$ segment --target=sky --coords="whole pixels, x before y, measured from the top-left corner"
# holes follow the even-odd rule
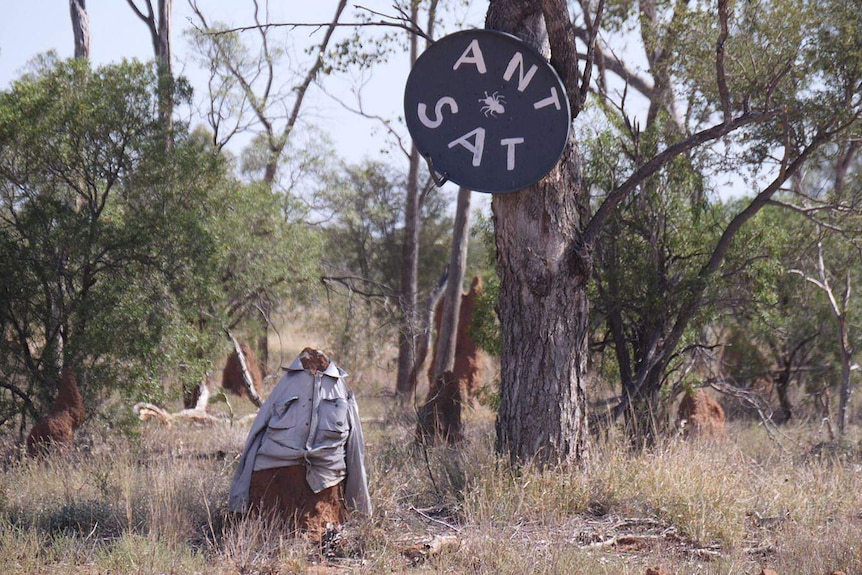
[[[341,158],[350,163],[386,157],[386,150],[393,150],[393,141],[386,136],[379,123],[358,116],[345,110],[332,95],[355,105],[354,90],[361,85],[362,104],[370,113],[393,119],[403,115],[403,90],[410,68],[408,56],[402,53],[393,56],[390,62],[375,68],[372,76],[346,75],[326,78],[326,90],[332,97],[316,88],[310,91],[303,106],[304,120],[328,132]],[[6,89],[35,55],[54,49],[62,59],[73,55],[73,39],[68,0],[0,0],[3,16],[0,20],[0,89]],[[147,29],[124,0],[88,0],[87,7],[90,22],[91,60],[95,65],[117,62],[125,58],[152,59],[152,47]],[[175,74],[188,76],[199,98],[203,96],[205,77],[191,58],[188,42],[182,33],[191,27],[192,15],[187,0],[174,0],[172,26]],[[270,22],[330,22],[337,4],[336,0],[270,0]],[[199,6],[211,21],[220,21],[235,26],[253,25],[253,3],[249,0],[198,0]],[[280,27],[273,36],[288,42],[294,61],[304,59],[303,47],[320,41],[320,33],[310,28],[289,29]],[[459,11],[449,29],[480,26],[487,1],[481,1]],[[365,0],[349,3],[343,21],[357,22],[358,5],[381,13],[392,14],[391,0]],[[290,79],[289,70],[284,69],[283,78]],[[139,7],[144,5],[143,0],[136,0]],[[402,123],[402,135],[408,134]]]
[[[403,121],[403,93],[410,67],[408,56],[404,52],[394,54],[386,64],[376,65],[371,75],[338,75],[325,77],[325,92],[315,86],[310,90],[303,105],[303,121],[320,129],[329,136],[340,159],[353,165],[367,159],[381,160],[396,166],[405,160],[381,124],[347,111],[334,98],[356,105],[355,91],[360,87],[363,107],[370,113],[395,121],[402,139],[410,143]],[[0,0],[0,90],[5,89],[20,73],[33,56],[54,49],[60,57],[72,57],[73,41],[68,0]],[[125,58],[152,59],[152,48],[148,31],[124,0],[87,0],[90,21],[91,59],[95,66],[119,61]],[[193,60],[184,31],[190,29],[193,19],[187,0],[174,0],[173,25],[174,73],[188,77],[196,91],[196,99],[204,98],[206,77]],[[331,21],[338,0],[269,0],[270,22],[322,23]],[[220,21],[233,27],[253,24],[253,4],[251,0],[197,0],[211,22]],[[454,0],[446,5],[456,7],[446,14],[445,31],[436,36],[466,28],[482,27],[488,0]],[[302,49],[321,40],[321,31],[313,28],[278,28],[272,37],[286,43],[296,64],[308,57]],[[392,0],[350,0],[342,22],[356,22],[361,13],[375,12],[392,15]],[[742,193],[747,188],[737,179],[719,184],[721,196],[728,198]],[[279,79],[284,82],[296,81],[297,73],[304,73],[304,68],[299,66],[293,70],[279,69]],[[240,138],[231,149],[236,153],[249,140]],[[201,123],[191,110],[187,112],[192,124]],[[337,33],[343,38],[351,29],[343,28]],[[451,192],[458,188],[450,183],[443,187]],[[386,29],[399,35],[406,32]],[[142,7],[145,0],[135,0]]]

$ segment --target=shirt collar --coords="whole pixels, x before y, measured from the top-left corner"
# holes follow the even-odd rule
[[[326,370],[324,370],[322,374],[335,378],[343,377],[348,374],[333,362],[331,360],[330,363]],[[304,369],[302,365],[300,357],[298,357],[285,369],[288,371],[303,371]]]

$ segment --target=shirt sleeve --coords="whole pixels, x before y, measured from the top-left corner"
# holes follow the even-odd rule
[[[251,477],[254,467],[254,463],[263,434],[272,413],[271,402],[267,401],[261,407],[251,427],[243,452],[240,457],[232,482],[229,493],[229,507],[231,511],[243,513],[248,510]]]
[[[357,404],[351,391],[348,396],[348,410],[350,426],[350,430],[346,446],[346,462],[347,474],[345,488],[345,495],[347,507],[354,511],[370,516],[372,512],[372,506],[367,485],[367,476],[364,457],[364,438],[361,426]]]

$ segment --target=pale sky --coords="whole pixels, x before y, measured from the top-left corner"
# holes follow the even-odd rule
[[[73,40],[68,0],[0,0],[0,90],[5,89],[20,73],[29,60],[38,54],[53,49],[63,58],[73,56]],[[379,123],[348,112],[320,89],[313,87],[306,97],[302,113],[306,123],[312,124],[326,132],[334,143],[339,156],[348,163],[357,163],[365,159],[381,159],[397,167],[405,161]],[[90,21],[91,59],[95,65],[119,61],[125,58],[152,59],[152,48],[148,31],[124,0],[87,0]],[[324,79],[327,93],[355,105],[354,89],[362,85],[362,103],[368,112],[393,120],[405,142],[409,144],[409,136],[402,120],[404,88],[410,69],[407,53],[397,53],[385,64],[376,66],[371,77],[347,76],[331,76]],[[186,0],[174,0],[173,25],[174,73],[188,77],[195,89],[195,100],[205,97],[205,76],[190,59],[188,42],[183,33],[191,27],[191,11]],[[338,0],[270,0],[270,22],[330,22]],[[198,0],[198,4],[211,22],[220,21],[233,26],[253,25],[253,3],[249,0]],[[454,0],[445,5],[456,6],[447,14],[443,31],[438,31],[437,37],[465,28],[482,27],[488,0]],[[312,28],[278,28],[270,38],[290,44],[295,61],[305,57],[302,48],[320,41],[320,32]],[[342,22],[357,22],[358,6],[384,14],[393,14],[392,0],[352,0],[342,18]],[[296,73],[304,73],[305,67],[299,66],[297,71],[279,70],[279,79],[284,83],[296,81]],[[342,38],[353,30],[343,27],[338,33]],[[240,140],[231,149],[236,153],[246,140]],[[203,123],[200,119],[191,116],[192,125]],[[388,33],[407,34],[390,27]],[[458,189],[450,183],[444,187],[450,190]],[[742,191],[738,182],[730,187]],[[255,32],[247,32],[254,40]],[[136,0],[140,7],[144,0]]]
[[[3,16],[0,20],[0,89],[5,89],[20,73],[29,60],[38,54],[53,49],[63,58],[73,56],[73,40],[68,0],[0,0]],[[87,7],[90,21],[91,59],[94,65],[116,62],[125,58],[152,59],[152,47],[147,29],[124,0],[88,0]],[[319,89],[313,89],[308,93],[303,109],[306,121],[317,125],[330,135],[340,155],[349,162],[380,157],[382,149],[391,148],[391,141],[384,136],[379,124],[347,112]],[[396,54],[390,62],[375,69],[371,77],[326,77],[327,91],[351,103],[357,102],[352,90],[361,83],[363,105],[372,113],[396,120],[403,115],[403,89],[410,69],[406,54]],[[191,12],[186,0],[174,0],[173,24],[174,71],[189,78],[196,91],[196,99],[204,95],[205,88],[201,74],[189,57],[188,43],[182,32],[191,27]],[[270,22],[329,22],[334,14],[337,0],[270,0]],[[236,26],[253,25],[253,3],[249,0],[199,0],[198,5],[211,21],[220,21]],[[304,58],[302,48],[309,43],[319,42],[321,35],[308,28],[291,29],[283,28],[274,31],[272,38],[292,42],[295,59]],[[465,24],[451,24],[446,31],[481,26],[487,1],[476,1],[470,9],[461,9],[457,17]],[[391,0],[364,0],[350,3],[341,21],[356,22],[357,4],[382,13],[392,14]],[[289,71],[283,70],[284,82],[291,79]],[[402,121],[402,136],[408,137]],[[348,34],[351,30],[343,29],[340,34]]]

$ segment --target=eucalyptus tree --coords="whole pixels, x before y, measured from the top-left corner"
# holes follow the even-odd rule
[[[831,355],[837,359],[838,414],[836,419],[840,436],[845,436],[851,397],[853,390],[852,373],[856,368],[856,353],[862,340],[859,318],[862,308],[852,288],[859,286],[862,257],[862,185],[862,160],[858,135],[826,149],[812,168],[797,183],[800,199],[781,206],[795,210],[807,219],[808,239],[799,251],[796,266],[789,272],[804,279],[807,286],[815,288],[816,296],[828,311],[832,350]],[[862,41],[855,46],[857,55],[862,56]],[[847,38],[838,38],[843,45]]]
[[[161,380],[195,384],[220,351],[221,332],[248,314],[258,289],[301,289],[308,284],[310,262],[316,262],[314,236],[303,226],[287,225],[281,204],[264,187],[244,184],[233,178],[228,161],[201,133],[189,133],[174,126],[174,148],[165,155],[164,129],[159,116],[157,73],[150,65],[128,63],[91,69],[86,61],[61,62],[43,57],[40,67],[0,94],[0,335],[0,423],[21,413],[23,422],[40,414],[53,400],[61,366],[76,369],[90,410],[108,393],[118,390],[137,397],[163,393]]]
[[[312,58],[306,69],[289,80],[282,78],[280,67],[286,63],[287,54],[281,43],[273,40],[273,28],[268,20],[268,1],[263,6],[256,0],[252,0],[254,25],[243,29],[231,29],[221,23],[211,22],[195,0],[188,0],[199,25],[191,33],[192,45],[202,63],[210,72],[205,115],[215,144],[222,147],[239,133],[250,131],[257,135],[267,154],[260,180],[272,188],[277,184],[278,170],[292,134],[298,123],[305,99],[312,84],[325,69],[325,56],[346,6],[346,0],[338,0],[331,22],[325,27],[322,38],[312,51]],[[257,36],[256,42],[243,40],[243,32],[254,32]]]
[[[798,408],[791,394],[791,386],[794,382],[803,390],[812,391],[815,386],[808,383],[817,379],[829,369],[822,361],[825,319],[822,306],[806,290],[799,290],[796,280],[788,275],[788,270],[797,266],[807,250],[810,239],[810,226],[802,215],[771,205],[762,209],[734,239],[734,251],[737,255],[726,267],[730,270],[721,279],[717,291],[720,296],[714,301],[712,322],[720,336],[715,355],[720,362],[714,372],[700,375],[708,381],[721,383],[734,392],[741,391],[747,405],[755,408],[778,425],[794,418]],[[725,212],[732,213],[739,208],[740,200],[725,203]],[[777,411],[771,404],[772,389],[777,397]]]
[[[173,117],[175,91],[172,58],[172,22],[173,0],[158,0],[155,8],[152,0],[142,0],[144,8],[139,7],[138,0],[126,0],[129,6],[135,14],[146,26],[150,36],[158,72],[158,87],[159,117],[165,128],[165,143],[168,148],[171,144],[170,136]]]
[[[421,252],[424,203],[434,196],[435,189],[417,146],[402,139],[395,120],[370,113],[363,106],[361,88],[356,91],[356,103],[347,102],[344,98],[337,98],[344,107],[369,120],[381,123],[406,161],[406,185],[403,201],[403,233],[400,241],[401,261],[401,274],[398,300],[401,316],[399,323],[396,395],[401,406],[407,408],[415,397],[418,373],[427,357],[431,335],[431,321],[441,290],[440,283],[454,275],[444,273],[438,282],[423,282],[421,261],[425,258]],[[411,66],[431,44],[452,15],[449,11],[461,4],[436,0],[400,0],[392,4],[392,15],[381,14],[360,6],[360,21],[353,24],[357,28],[353,35],[340,42],[332,52],[331,67],[339,71],[356,70],[373,72],[375,66],[390,59],[393,53],[405,52]],[[463,234],[453,239],[453,253],[461,253],[466,239],[470,191],[464,190],[460,201],[461,211],[455,218],[466,224],[459,227]],[[451,337],[457,327],[451,320],[447,335]],[[408,34],[392,34],[391,29],[405,30]],[[449,289],[456,290],[453,282]],[[375,34],[369,28],[377,29]]]
[[[760,192],[755,203],[736,203],[736,209],[725,213],[754,214],[777,189],[758,189],[757,180],[767,176],[761,159],[774,162],[773,153],[785,145],[794,156],[813,154],[819,146],[812,146],[802,155],[802,130],[816,130],[816,123],[834,116],[840,128],[840,114],[823,106],[815,115],[801,110],[815,101],[806,93],[810,86],[793,93],[791,79],[797,71],[796,59],[804,58],[806,65],[845,84],[833,93],[835,97],[858,81],[845,68],[853,63],[852,49],[836,47],[829,28],[842,20],[839,4],[829,6],[830,23],[805,33],[807,11],[794,5],[793,10],[778,1],[750,7],[719,3],[719,17],[724,20],[735,6],[736,16],[717,27],[719,43],[712,55],[691,25],[712,17],[704,7],[642,3],[637,7],[612,5],[607,28],[624,29],[637,17],[646,52],[648,78],[635,72],[608,49],[600,49],[598,91],[603,112],[611,118],[617,136],[593,138],[599,144],[591,164],[601,172],[597,181],[599,190],[611,190],[619,174],[640,162],[637,156],[652,155],[657,143],[671,143],[691,121],[714,114],[709,101],[724,101],[728,106],[735,97],[748,106],[756,95],[750,88],[738,95],[719,75],[711,93],[706,90],[714,71],[723,68],[727,49],[755,50],[746,41],[765,42],[761,65],[754,59],[749,69],[730,70],[737,79],[773,62],[784,61],[783,70],[769,86],[776,104],[781,100],[798,111],[795,125],[767,121],[743,132],[744,139],[725,140],[728,154],[713,146],[680,158],[638,188],[605,230],[605,238],[599,245],[599,280],[626,277],[634,283],[606,286],[601,297],[619,366],[623,399],[614,414],[628,413],[636,424],[647,422],[656,411],[659,393],[677,361],[681,361],[697,338],[699,322],[709,321],[709,309],[728,293],[720,289],[721,279],[736,274],[731,286],[758,265],[741,265],[743,252],[712,272],[714,279],[698,303],[685,297],[691,281],[699,281],[707,255],[718,256],[734,234],[724,234],[727,225],[703,215],[716,209],[716,174],[734,174],[741,186],[740,174],[750,174],[748,191]],[[629,89],[647,98],[648,106],[643,126],[626,113],[625,91],[621,102],[611,99],[610,73],[621,75]],[[673,197],[690,203],[690,210],[648,223],[657,188],[662,203]],[[697,225],[684,251],[672,250],[666,242],[661,257],[656,258],[658,239],[669,231],[677,234],[693,222]],[[637,302],[619,289],[639,286],[648,288],[640,302],[640,320],[622,321],[619,301]],[[642,250],[638,262],[614,260],[620,250],[631,250],[632,242],[620,238],[620,222],[631,232],[625,238],[640,238],[653,247]],[[675,360],[651,363],[672,329],[681,336],[669,340],[677,349],[659,353]],[[825,66],[814,46],[832,54],[841,53],[844,61]],[[850,99],[837,105],[852,119],[855,103]],[[793,184],[801,175],[798,162],[788,184]],[[622,167],[607,158],[621,156],[629,166]],[[777,20],[776,28],[765,27],[771,13]],[[852,44],[852,36],[845,28],[840,37]],[[780,38],[795,38],[782,50]],[[769,134],[770,125],[782,129]],[[792,88],[782,93],[782,82]],[[827,137],[838,144],[843,138]],[[704,234],[711,229],[713,238]]]
[[[702,193],[703,182],[688,162],[679,162],[649,179],[648,183],[622,203],[608,220],[595,249],[593,284],[595,290],[592,322],[602,322],[604,327],[594,337],[594,350],[616,358],[613,378],[619,378],[621,395],[633,394],[637,369],[666,335],[687,296],[700,266],[728,220],[722,206],[691,200]],[[666,371],[650,373],[655,380],[647,382],[651,391],[626,412],[626,423],[634,436],[647,439],[662,425],[658,419],[660,392],[672,377],[684,373],[687,360],[702,342],[700,337],[709,321],[715,318],[715,307],[724,292],[718,279],[707,293]],[[612,159],[624,157],[625,151],[612,140],[602,137],[601,144],[587,140],[587,177],[598,190],[608,185],[607,175],[600,172]],[[732,268],[737,272],[729,275],[741,276],[755,254],[738,254]],[[653,134],[641,133],[642,140],[648,140]],[[738,286],[740,277],[732,281]]]
[[[404,210],[405,216],[402,246],[402,268],[399,300],[402,316],[399,332],[399,349],[396,388],[402,406],[407,406],[409,398],[415,395],[416,378],[410,376],[418,370],[417,358],[424,356],[420,351],[417,355],[417,343],[420,339],[421,327],[420,312],[418,308],[418,278],[420,225],[419,215],[422,205],[422,198],[427,195],[430,186],[426,185],[423,193],[420,178],[420,167],[421,155],[415,144],[411,143],[409,155],[407,185]],[[427,1],[425,36],[424,42],[426,49],[433,37],[437,16],[438,0]],[[420,40],[416,34],[410,34],[409,39],[409,53],[411,65],[415,63],[420,53]],[[414,23],[418,22],[422,5],[421,0],[410,0],[408,8],[409,20]]]
[[[812,263],[810,271],[795,269],[790,271],[798,274],[818,289],[827,300],[836,332],[838,362],[840,366],[840,378],[838,383],[839,399],[837,422],[840,436],[845,435],[852,391],[851,378],[851,371],[854,367],[854,356],[860,340],[857,323],[858,306],[851,296],[853,283],[858,282],[858,274],[854,273],[862,257],[859,246],[846,246],[852,249],[833,250],[828,264],[824,254],[823,239],[817,239],[816,258]]]
[[[524,2],[492,0],[485,25],[516,34],[542,48],[546,37],[551,61],[565,83],[574,116],[582,112],[594,70],[596,91],[613,103],[615,76],[620,94],[642,89],[656,117],[666,114],[671,119],[654,149],[644,148],[603,193],[591,216],[589,208],[589,188],[581,175],[582,156],[573,139],[557,167],[537,185],[493,200],[501,294],[502,351],[501,402],[497,425],[498,448],[513,460],[546,463],[586,459],[585,388],[589,310],[587,288],[596,248],[613,214],[674,162],[687,162],[694,151],[720,160],[732,172],[747,167],[754,174],[753,197],[723,226],[697,264],[661,335],[650,342],[640,362],[633,367],[633,382],[614,412],[622,413],[639,400],[652,396],[695,318],[739,231],[776,195],[821,147],[842,138],[859,120],[862,90],[852,54],[835,44],[836,30],[860,34],[859,15],[842,10],[842,2],[825,2],[816,6],[777,1],[704,4],[608,3],[608,26],[601,28],[604,5],[580,5],[572,21],[565,3],[555,0]],[[626,58],[612,49],[622,32],[642,26],[640,41],[654,75],[649,83],[631,72]],[[621,125],[628,120],[634,145],[639,145],[639,129],[619,100],[615,101]],[[665,81],[679,82],[680,93],[668,90]],[[674,113],[679,101],[685,104],[680,116]],[[576,45],[575,35],[586,42]]]
[[[74,47],[74,58],[90,58],[90,52],[89,18],[87,13],[85,0],[70,0],[70,13],[73,31]]]
[[[286,204],[295,201],[279,178],[291,143],[299,150],[295,132],[306,97],[314,82],[325,70],[325,56],[346,6],[346,0],[337,2],[331,22],[325,27],[321,40],[312,51],[312,58],[305,70],[288,79],[283,78],[281,69],[288,56],[282,42],[273,41],[273,30],[268,19],[268,2],[253,1],[254,26],[244,29],[231,29],[220,23],[211,22],[195,0],[188,1],[199,25],[191,32],[191,41],[200,61],[209,71],[208,89],[206,94],[205,115],[214,145],[222,148],[239,134],[251,132],[254,136],[244,156],[253,160],[247,163],[245,172],[274,192],[283,192]],[[263,364],[268,360],[268,326],[271,314],[278,302],[269,297],[269,291],[262,291],[256,304],[260,321],[258,352]],[[244,41],[242,32],[255,32],[257,41]]]
[[[162,296],[146,290],[152,276],[144,270],[154,256],[146,239],[152,237],[147,218],[138,218],[135,206],[147,196],[131,183],[153,164],[147,160],[153,144],[163,133],[155,114],[155,77],[150,68],[138,63],[90,70],[87,61],[59,62],[46,59],[41,68],[14,83],[10,89],[0,95],[0,162],[2,257],[2,367],[4,386],[32,416],[50,400],[61,367],[108,369],[104,356],[120,357],[133,350],[140,358],[155,351],[157,341],[148,330],[158,327],[163,315],[146,310]]]

